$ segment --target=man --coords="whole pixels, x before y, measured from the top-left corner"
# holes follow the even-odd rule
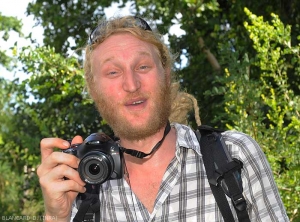
[[[101,115],[108,123],[119,138],[119,145],[123,147],[126,173],[122,179],[109,180],[101,184],[99,191],[100,209],[100,221],[200,221],[204,222],[223,221],[222,217],[208,183],[199,144],[193,130],[187,126],[176,123],[171,124],[170,129],[168,120],[172,112],[172,103],[175,98],[172,81],[172,56],[158,34],[141,18],[129,16],[102,22],[92,33],[86,50],[85,71],[85,76],[89,92]],[[224,137],[229,145],[229,151],[231,155],[244,163],[242,174],[244,192],[251,221],[288,221],[287,217],[269,166],[264,154],[256,143],[246,135],[236,132],[225,132]],[[45,205],[45,215],[52,219],[54,215],[57,221],[70,221],[78,211],[75,201],[77,195],[86,191],[85,184],[81,179],[76,169],[80,160],[77,157],[60,152],[53,152],[54,147],[65,149],[69,147],[68,142],[58,138],[46,138],[41,141],[42,162],[38,170],[38,174],[43,193]],[[71,143],[81,143],[83,138],[76,136]],[[130,155],[129,149],[137,151],[141,156]]]

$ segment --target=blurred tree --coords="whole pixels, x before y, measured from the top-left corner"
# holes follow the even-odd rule
[[[119,1],[100,0],[102,1],[84,0],[79,1],[65,0],[47,1],[41,0],[37,0],[33,3],[29,3],[27,11],[28,14],[32,14],[40,25],[44,26],[44,44],[54,47],[55,51],[57,52],[66,54],[70,47],[71,41],[74,41],[76,46],[70,49],[76,49],[85,45],[86,43],[88,30],[96,24],[99,18],[104,17],[104,9],[110,6],[113,2],[117,2]]]
[[[20,35],[18,36],[22,36],[21,28],[22,26],[22,22],[14,17],[9,16],[3,16],[0,11],[0,34],[3,41],[7,41],[9,39],[11,30],[12,31],[16,32]],[[12,59],[6,54],[7,52],[0,46],[0,65],[1,65],[8,69],[9,68],[11,68],[10,63]]]
[[[42,197],[35,171],[37,166],[40,162],[40,156],[39,143],[42,138],[47,137],[58,137],[68,139],[72,139],[74,135],[80,135],[84,137],[92,133],[100,130],[110,133],[110,130],[100,118],[93,104],[84,91],[84,79],[82,73],[82,69],[75,57],[66,58],[59,54],[55,53],[53,48],[49,47],[42,47],[36,48],[24,47],[18,55],[18,61],[24,64],[22,68],[24,73],[28,74],[29,77],[20,82],[17,79],[6,85],[5,90],[10,96],[10,100],[5,102],[5,114],[1,118],[3,124],[1,131],[2,138],[0,159],[22,179],[23,183],[17,190],[18,197],[21,197],[20,202],[20,211],[25,215],[43,215],[43,210]]]
[[[23,175],[18,173],[11,170],[10,165],[6,161],[6,157],[7,153],[1,150],[0,155],[0,203],[1,215],[11,215],[12,212],[16,215],[19,215],[21,206],[20,205],[19,187],[22,183]],[[11,120],[13,119],[13,114],[8,109],[8,104],[11,98],[7,88],[10,83],[2,77],[0,79],[0,120],[1,124],[0,129],[0,147],[2,147],[6,141],[5,138],[4,132],[8,132],[10,129]],[[13,17],[3,16],[0,12],[0,36],[3,42],[6,42],[10,37],[11,32],[15,32],[22,36],[21,29],[22,26],[21,21]],[[4,44],[0,44],[0,65],[7,69],[12,70],[13,64],[13,58],[7,54],[7,49],[3,48]]]

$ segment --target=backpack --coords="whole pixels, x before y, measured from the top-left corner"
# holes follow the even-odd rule
[[[247,210],[247,203],[242,193],[243,191],[241,175],[241,169],[243,168],[243,164],[239,159],[231,158],[221,133],[225,131],[201,124],[195,132],[197,138],[199,142],[208,179],[211,189],[221,213],[225,222],[233,222],[234,218],[227,199],[227,195],[231,200],[237,215],[239,222],[250,222],[249,216]]]

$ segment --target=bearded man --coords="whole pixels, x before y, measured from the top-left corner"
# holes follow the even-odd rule
[[[224,221],[208,183],[199,143],[194,132],[190,127],[175,122],[169,123],[170,117],[174,110],[174,102],[179,92],[174,89],[172,71],[173,57],[159,34],[150,27],[145,20],[135,16],[126,16],[101,22],[91,34],[85,53],[85,75],[88,91],[103,119],[105,119],[119,139],[117,142],[123,152],[123,157],[125,172],[121,178],[104,181],[97,189],[99,200],[98,208],[100,213],[98,221],[191,221],[200,221],[205,222]],[[248,136],[238,132],[225,132],[223,137],[230,141],[229,153],[244,163],[242,175],[244,194],[248,206],[247,210],[251,221],[288,221],[284,207],[281,200],[268,163],[262,151],[255,141]],[[69,221],[73,219],[78,211],[79,205],[75,200],[78,194],[86,192],[86,183],[82,181],[77,170],[80,161],[76,156],[53,151],[54,147],[65,149],[69,147],[68,142],[58,138],[46,138],[41,141],[42,162],[38,170],[45,203],[45,215],[52,219],[54,215],[57,221]],[[71,143],[82,143],[82,137],[76,136]],[[234,214],[235,220],[238,221],[238,217]]]

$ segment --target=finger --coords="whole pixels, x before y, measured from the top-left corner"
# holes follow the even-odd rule
[[[56,167],[58,165],[66,165],[73,168],[78,168],[79,160],[76,156],[68,154],[61,152],[52,152],[47,158],[43,160],[42,164],[38,167],[37,173],[39,177],[40,177],[52,170],[52,168]]]
[[[82,185],[73,180],[67,180],[51,181],[46,177],[44,177],[40,179],[40,183],[44,193],[49,194],[47,195],[52,197],[50,198],[56,199],[55,195],[56,196],[61,196],[62,193],[66,193],[71,191],[71,193],[75,192],[78,193],[78,192],[82,193],[86,192],[86,188]],[[74,199],[76,196],[75,194]]]
[[[69,147],[70,145],[68,141],[58,138],[45,138],[41,140],[40,145],[42,160],[42,161],[48,157],[52,152],[53,154],[53,150],[55,147],[58,148],[65,149]]]
[[[68,181],[69,180],[72,180],[81,185],[82,186],[86,185],[84,184],[86,183],[82,181],[79,175],[78,171],[68,166],[64,165],[59,165],[53,169],[52,173],[49,177],[50,179],[55,180],[65,180],[66,177]]]
[[[81,193],[85,193],[86,192],[86,188],[80,184],[77,183],[71,180],[64,180],[66,181],[61,181],[60,184],[60,189],[63,191],[73,191],[79,193],[77,192]]]
[[[81,179],[78,172],[74,169],[66,165],[58,165],[42,177],[41,176],[40,181],[41,185],[50,186],[48,185],[54,182],[58,182],[66,180],[71,180],[82,186],[86,185],[85,184]],[[69,190],[65,190],[63,191],[67,191]]]
[[[57,183],[59,188],[58,189],[57,191],[60,192],[66,192],[73,191],[78,193],[78,192],[82,193],[86,192],[86,188],[83,185],[79,184],[72,180],[63,180],[65,181],[61,181]]]
[[[84,142],[83,141],[82,137],[77,135],[77,136],[74,137],[72,141],[72,144],[76,144]]]

